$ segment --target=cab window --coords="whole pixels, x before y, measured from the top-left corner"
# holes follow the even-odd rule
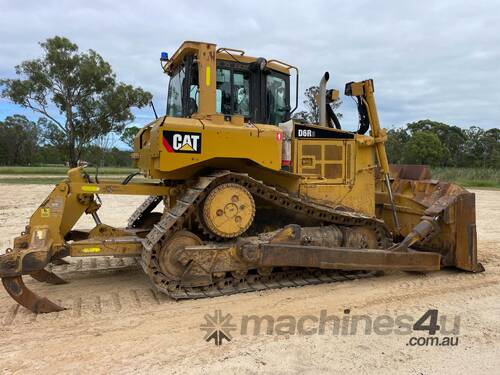
[[[175,117],[182,117],[183,113],[182,97],[183,91],[183,87],[185,75],[185,66],[183,65],[178,68],[178,69],[170,78],[168,90],[167,109],[167,115]]]
[[[190,70],[189,85],[189,94],[187,106],[187,115],[190,116],[194,113],[198,111],[199,100],[198,67],[197,63],[193,62],[191,72]]]
[[[216,105],[216,112],[226,115],[231,115],[235,114],[250,117],[250,73],[234,71],[231,69],[221,68],[217,68]]]
[[[198,71],[198,67],[193,55],[187,55],[182,63],[174,72],[170,77],[168,89],[167,108],[167,115],[175,117],[188,117],[198,111],[199,98]]]
[[[250,101],[249,93],[250,81],[250,75],[247,73],[234,73],[233,78],[233,95],[234,109],[234,113],[248,117],[250,114],[250,107],[249,109]]]
[[[216,112],[224,114],[231,114],[231,70],[218,68],[217,70],[216,95]]]
[[[288,109],[287,99],[286,92],[286,83],[284,79],[273,75],[268,75],[266,78],[266,91],[267,117],[267,123],[276,125],[286,121]]]

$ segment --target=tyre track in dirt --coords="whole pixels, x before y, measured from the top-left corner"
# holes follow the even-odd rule
[[[358,280],[351,286],[349,281],[339,284],[334,284],[283,289],[279,291],[253,292],[237,296],[213,298],[205,302],[197,301],[176,302],[156,292],[147,285],[147,281],[143,280],[143,287],[137,287],[135,280],[145,278],[134,259],[97,258],[72,261],[70,265],[53,267],[53,271],[64,278],[65,276],[71,283],[60,286],[47,286],[37,289],[49,296],[51,292],[57,289],[56,300],[69,310],[50,315],[57,315],[59,319],[75,319],[90,316],[94,319],[109,319],[108,315],[147,315],[168,308],[169,312],[188,312],[194,303],[201,304],[206,308],[231,304],[236,300],[245,303],[252,303],[259,305],[259,300],[264,296],[271,298],[283,294],[294,293],[295,289],[310,289],[307,298],[311,300],[322,299],[327,288],[333,296],[336,288],[347,289],[358,289],[363,282],[369,284],[382,282],[390,284],[380,293],[375,293],[367,298],[363,295],[361,299],[354,295],[348,300],[351,308],[368,309],[366,308],[430,296],[458,294],[466,299],[478,289],[500,285],[500,273],[465,274],[454,271],[446,271],[430,275],[416,275],[401,273],[396,273],[366,280]],[[0,310],[0,321],[3,326],[44,322],[46,315],[38,316],[12,302],[7,310]],[[103,293],[95,293],[95,285],[108,289]],[[27,279],[27,285],[36,287],[37,281]],[[10,297],[5,295],[0,300],[3,307]],[[78,283],[76,290],[73,286],[74,281]],[[273,306],[280,306],[280,299]]]
[[[472,274],[449,270],[426,274],[395,272],[380,277],[330,284],[273,290],[202,300],[176,302],[153,292],[147,279],[133,259],[98,258],[88,259],[72,259],[69,266],[54,266],[54,271],[70,284],[53,286],[36,282],[29,277],[25,277],[27,286],[69,308],[61,313],[36,315],[17,305],[4,291],[0,289],[0,373],[80,373],[107,374],[111,372],[186,373],[300,373],[362,372],[369,373],[440,373],[452,371],[459,373],[494,373],[500,364],[497,349],[500,345],[500,257],[497,223],[500,219],[500,192],[478,191],[478,224],[479,256],[486,269],[486,273]],[[231,314],[237,321],[245,314],[293,315],[316,314],[323,309],[332,314],[342,314],[346,308],[353,314],[365,314],[369,316],[407,314],[418,317],[431,308],[437,308],[442,314],[461,316],[460,346],[453,349],[407,348],[402,337],[388,336],[252,336],[235,335],[234,340],[220,348],[204,341],[199,327],[205,314],[211,314],[218,309]],[[22,230],[28,217],[23,217],[41,202],[49,187],[30,188],[17,185],[19,203],[11,205],[5,217],[10,226],[0,228],[3,241]],[[123,226],[129,213],[136,206],[132,200],[122,201],[121,196],[104,202],[102,221]],[[8,195],[0,185],[0,207]],[[78,224],[84,228],[92,223],[88,217]],[[16,218],[16,206],[23,212]],[[30,198],[23,201],[23,193]]]

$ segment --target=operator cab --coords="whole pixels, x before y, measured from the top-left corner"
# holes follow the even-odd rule
[[[268,61],[262,58],[255,58],[244,55],[243,51],[224,48],[220,48],[216,51],[215,72],[215,97],[205,96],[210,100],[215,102],[215,113],[230,117],[236,115],[243,116],[246,122],[277,125],[289,120],[292,112],[290,104],[290,69],[295,67],[274,60]],[[203,85],[211,85],[211,72],[200,74],[200,61],[197,50],[179,55],[180,48],[164,68],[170,76],[167,104],[167,116],[180,117],[191,117],[200,112],[200,78]],[[207,69],[204,65],[201,69]]]
[[[216,112],[225,115],[239,115],[244,116],[246,121],[258,123],[275,125],[287,121],[290,117],[289,93],[290,75],[268,68],[260,69],[258,62],[247,63],[220,59],[217,62],[216,78]]]

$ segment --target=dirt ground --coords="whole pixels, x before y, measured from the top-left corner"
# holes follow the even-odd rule
[[[55,267],[56,272],[71,283],[66,285],[48,286],[26,277],[26,284],[40,294],[46,295],[68,308],[64,312],[36,316],[14,303],[2,289],[0,293],[0,373],[90,373],[97,374],[120,373],[238,373],[307,374],[344,372],[365,373],[431,374],[452,373],[497,373],[500,366],[500,225],[500,191],[476,190],[479,258],[487,270],[482,274],[468,274],[451,270],[427,274],[393,273],[381,277],[337,283],[243,294],[212,299],[176,302],[152,292],[147,280],[134,261],[103,258],[72,260],[70,265]],[[440,317],[446,316],[446,322],[459,320],[456,346],[413,346],[408,343],[411,337],[430,337],[426,332],[413,332],[407,335],[366,333],[362,328],[354,334],[342,334],[326,329],[324,334],[264,334],[241,334],[239,327],[245,315],[270,315],[277,320],[285,314],[296,320],[305,315],[320,316],[321,310],[340,317],[362,315],[374,320],[384,314],[393,319],[404,314],[417,319],[430,309],[437,309]],[[0,185],[0,249],[5,249],[23,228],[35,207],[44,199],[52,187],[43,185]],[[231,341],[218,346],[206,341],[199,325],[206,323],[205,315],[214,315],[216,310],[232,315],[231,322],[237,324]],[[124,225],[128,216],[142,200],[132,197],[104,197],[104,206],[101,211],[103,221],[115,225]],[[78,226],[87,227],[93,223],[84,217]]]

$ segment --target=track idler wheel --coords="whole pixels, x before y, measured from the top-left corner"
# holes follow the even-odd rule
[[[44,313],[57,312],[65,310],[64,308],[45,298],[39,296],[26,287],[21,276],[16,276],[14,277],[6,277],[2,278],[2,282],[9,295],[19,304],[35,313]]]
[[[158,255],[158,264],[161,271],[166,275],[168,275],[173,278],[180,279],[186,270],[186,266],[178,261],[178,252],[186,247],[193,246],[199,246],[203,243],[199,237],[188,231],[182,230],[173,234],[173,236],[164,243],[161,248]]]
[[[256,210],[254,200],[250,192],[244,187],[235,183],[225,183],[214,188],[208,195],[202,207],[202,221],[205,225],[205,229],[217,236],[224,238],[236,238],[245,232],[251,225],[254,219]]]

